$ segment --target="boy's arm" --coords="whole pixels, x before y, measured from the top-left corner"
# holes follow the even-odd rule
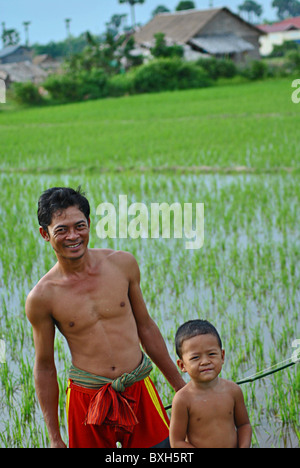
[[[188,408],[186,402],[186,397],[180,392],[175,395],[173,400],[172,407],[172,413],[170,427],[170,433],[169,435],[171,448],[196,448],[186,441],[187,432],[188,424]]]
[[[55,364],[54,359],[54,347],[55,327],[52,319],[45,309],[45,305],[43,305],[41,299],[33,293],[30,293],[27,299],[25,308],[27,317],[31,323],[33,328],[33,334],[35,349],[35,358],[34,373],[36,392],[44,417],[46,425],[48,430],[52,448],[67,448],[62,439],[60,433],[58,417],[58,407],[59,391]]]
[[[240,388],[236,384],[235,389],[235,424],[237,429],[238,441],[238,448],[250,448],[251,445],[252,431],[247,411],[244,400],[243,394]]]

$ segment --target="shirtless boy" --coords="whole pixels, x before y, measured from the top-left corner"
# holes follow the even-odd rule
[[[175,395],[173,401],[170,430],[170,442],[172,448],[250,448],[252,432],[242,392],[237,384],[223,379],[219,377],[224,361],[225,352],[222,348],[221,340],[217,331],[209,322],[200,320],[192,320],[180,326],[175,337],[176,349],[179,358],[177,362],[181,371],[189,374],[191,381]]]
[[[78,191],[66,188],[50,188],[41,195],[38,207],[38,216],[41,234],[45,241],[50,243],[57,257],[57,263],[38,283],[29,294],[26,303],[26,314],[32,325],[36,356],[34,370],[36,390],[48,430],[52,448],[67,447],[61,437],[58,418],[58,402],[59,394],[54,356],[55,326],[59,329],[68,342],[72,359],[72,365],[67,395],[67,403],[70,447],[115,447],[118,441],[125,447],[151,447],[168,437],[168,420],[149,375],[151,368],[151,358],[177,392],[185,383],[170,357],[158,328],[149,315],[140,288],[140,273],[136,260],[130,253],[105,249],[89,249],[90,209],[87,199]],[[142,353],[140,343],[150,358]]]

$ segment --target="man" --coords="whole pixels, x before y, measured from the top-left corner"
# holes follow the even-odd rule
[[[130,253],[105,249],[89,249],[90,209],[88,201],[79,190],[55,187],[45,191],[39,199],[38,210],[40,233],[46,242],[50,242],[57,258],[57,263],[38,283],[29,294],[26,303],[26,314],[32,325],[36,355],[34,370],[36,391],[43,413],[53,448],[66,447],[61,437],[58,418],[58,402],[59,394],[54,357],[55,325],[65,337],[70,349],[72,360],[67,397],[67,405],[70,447],[115,447],[118,442],[124,447],[152,447],[168,437],[168,419],[149,375],[152,367],[150,360],[141,350],[140,343],[147,354],[159,368],[176,391],[185,385],[168,353],[166,346],[157,326],[149,315],[141,293],[139,268],[135,259]]]

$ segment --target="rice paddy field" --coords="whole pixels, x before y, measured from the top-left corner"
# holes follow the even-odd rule
[[[5,362],[0,363],[0,447],[47,447],[49,443],[42,415],[36,398],[33,379],[34,352],[31,328],[25,316],[24,305],[28,292],[56,261],[50,246],[39,235],[36,214],[38,198],[42,191],[54,185],[82,186],[91,203],[91,247],[108,247],[132,252],[140,264],[143,294],[149,311],[161,330],[171,355],[175,361],[174,336],[179,325],[190,318],[206,318],[219,329],[226,353],[222,377],[236,381],[289,359],[295,349],[291,344],[300,337],[299,309],[300,299],[300,179],[300,106],[291,102],[291,81],[287,79],[188,91],[137,96],[36,109],[12,109],[0,107],[0,181],[1,185],[0,262],[0,339],[5,342]],[[119,194],[127,194],[129,204],[140,201],[150,208],[151,203],[205,203],[205,239],[202,249],[187,250],[183,238],[100,239],[95,231],[98,222],[97,207],[102,202],[112,202],[117,209]],[[242,386],[253,430],[252,447],[286,448],[299,447],[300,436],[299,411],[300,372],[298,364],[263,379]],[[65,391],[70,360],[69,350],[58,331],[54,340],[60,390],[59,410],[62,432],[66,441]],[[172,403],[173,391],[156,368],[153,376],[165,405]]]

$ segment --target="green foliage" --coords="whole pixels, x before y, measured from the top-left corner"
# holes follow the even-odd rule
[[[93,69],[90,71],[82,71],[76,74],[54,75],[49,77],[44,84],[45,89],[49,91],[53,100],[60,102],[71,102],[92,99],[102,98],[107,96],[107,77],[101,69]]]
[[[38,90],[38,89],[33,83],[29,82],[24,82],[26,83],[15,83],[13,87],[14,95],[16,100],[19,104],[32,105],[40,105],[43,101],[43,99]]]
[[[59,76],[53,75],[48,78],[44,84],[45,89],[47,89],[50,93],[52,98],[56,101],[65,102],[74,101],[78,99],[78,91],[79,85],[75,78],[70,75],[65,75]]]
[[[280,45],[274,45],[273,48],[272,52],[270,53],[268,57],[270,58],[275,57],[284,57],[288,52],[297,50],[300,54],[300,45],[294,41],[290,40],[292,41],[285,41]]]
[[[33,44],[32,47],[35,55],[47,54],[54,58],[65,58],[70,56],[70,54],[77,54],[82,52],[84,48],[88,45],[87,36],[90,33],[83,33],[76,37],[69,37],[65,40],[56,42],[52,41],[44,45],[40,44]],[[100,41],[97,36],[96,40],[99,45]]]
[[[16,102],[35,105],[45,102],[63,103],[104,98],[109,96],[116,97],[133,94],[200,88],[217,84],[221,85],[229,82],[237,84],[246,81],[261,80],[266,78],[286,76],[298,72],[300,68],[300,55],[297,49],[286,55],[284,66],[277,66],[276,64],[261,60],[252,61],[244,65],[236,65],[231,59],[221,59],[213,58],[201,59],[195,62],[187,62],[178,56],[182,54],[182,48],[178,46],[167,46],[163,34],[156,34],[156,43],[151,52],[158,57],[141,66],[142,57],[131,57],[130,53],[134,46],[134,39],[127,41],[122,51],[131,67],[126,74],[120,63],[120,58],[115,55],[118,45],[111,36],[111,44],[107,43],[101,50],[91,37],[89,41],[89,45],[82,54],[74,55],[66,64],[64,74],[50,76],[42,86],[50,93],[50,101],[41,97],[37,87],[31,83],[21,84],[15,87]]]
[[[108,95],[112,97],[118,97],[130,94],[134,93],[133,92],[133,82],[134,76],[131,72],[126,74],[122,74],[113,76],[114,77],[109,78],[108,83]]]
[[[90,99],[96,99],[105,97],[108,95],[107,86],[108,79],[105,73],[100,69],[93,69],[89,72],[81,72],[78,76],[79,81],[81,84],[81,95],[85,100]]]
[[[114,35],[107,31],[104,43],[100,46],[96,38],[89,33],[86,33],[86,37],[88,44],[82,52],[70,56],[65,63],[65,68],[67,73],[76,74],[81,72],[82,70],[89,71],[95,68],[104,70],[107,75],[111,75],[119,73],[121,68],[120,63],[120,54],[117,53],[118,49],[124,41],[124,36],[121,36],[116,39]]]
[[[234,77],[237,73],[237,68],[234,62],[228,59],[223,59],[210,58],[206,59],[199,59],[196,63],[208,72],[209,77],[215,80],[221,77],[230,78]]]
[[[251,80],[255,80],[262,79],[266,77],[268,73],[268,66],[263,61],[255,60],[254,59],[248,66],[241,70],[241,74],[247,78]]]
[[[137,93],[154,92],[175,90],[182,89],[207,87],[211,84],[210,80],[206,72],[202,69],[193,64],[184,62],[178,59],[164,58],[160,58],[138,68],[135,73],[134,80],[134,88]]]
[[[17,45],[20,43],[20,36],[19,32],[15,29],[3,29],[3,31],[1,37],[2,42],[4,47],[10,46]],[[4,25],[4,23],[1,24]]]
[[[196,8],[194,1],[186,0],[182,0],[184,1],[180,1],[176,8],[176,11],[181,11],[185,10],[194,9]]]
[[[300,70],[300,49],[291,51],[287,54],[287,58],[288,64],[290,67],[292,71],[296,71],[299,72]]]
[[[2,166],[11,168],[24,167],[24,160],[30,168],[60,168],[64,156],[72,166],[84,171],[87,163],[85,154],[89,154],[89,165],[101,169],[108,170],[118,166],[128,168],[142,165],[147,167],[168,166],[203,166],[207,165],[225,168],[244,166],[262,171],[279,167],[300,167],[299,136],[296,130],[300,123],[299,104],[294,104],[291,99],[292,92],[291,79],[246,82],[237,86],[230,85],[163,93],[134,95],[128,98],[108,99],[63,106],[43,106],[26,113],[26,122],[30,125],[24,125],[24,111],[17,111],[0,113],[0,133]]]
[[[131,55],[132,50],[134,50],[135,46],[135,41],[133,36],[131,36],[126,43],[123,49],[123,57],[126,58],[128,64],[128,68],[135,67],[143,64],[143,55]]]
[[[252,23],[253,23],[253,15],[255,15],[258,17],[260,17],[262,15],[263,9],[261,5],[252,0],[245,0],[244,3],[239,6],[238,7],[239,11],[242,12],[247,12],[248,14],[248,21]]]
[[[154,57],[158,58],[163,57],[177,57],[182,58],[184,54],[184,50],[183,47],[176,44],[172,45],[173,46],[168,46],[165,39],[165,34],[163,33],[158,33],[154,35],[155,39],[155,44],[153,48],[151,48],[151,53]]]
[[[146,1],[144,0],[119,0],[119,3],[129,3],[131,6],[137,4],[142,4]]]
[[[272,5],[275,8],[277,8],[277,14],[279,19],[282,20],[288,17],[292,17],[300,15],[300,2],[297,0],[273,0]]]
[[[157,15],[158,14],[169,12],[170,12],[169,8],[167,8],[167,7],[163,5],[160,5],[158,6],[153,10],[152,15],[153,17]]]

